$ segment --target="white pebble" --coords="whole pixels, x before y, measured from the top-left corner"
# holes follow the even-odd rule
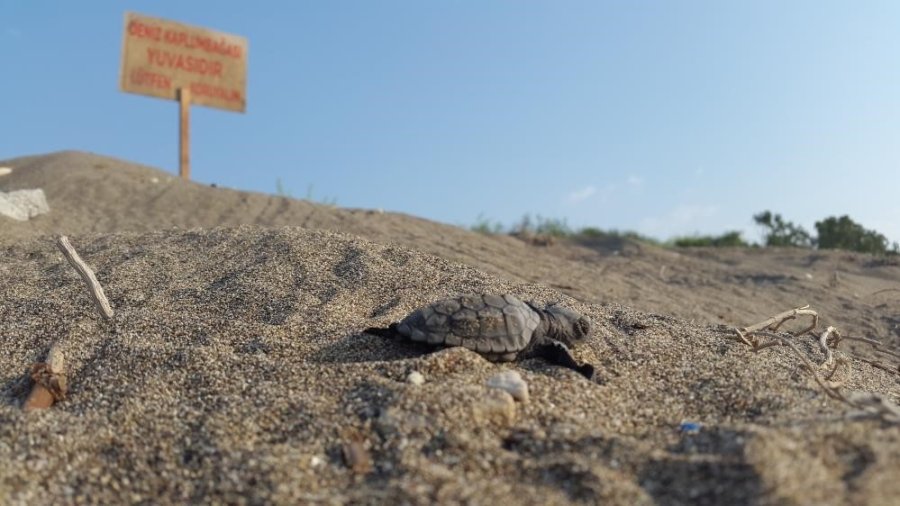
[[[498,373],[486,381],[488,387],[504,390],[513,396],[513,398],[521,402],[527,402],[529,398],[528,384],[522,378],[518,372],[509,370]]]
[[[408,383],[415,385],[421,385],[425,383],[425,379],[423,375],[417,371],[413,371],[408,375],[406,379]]]
[[[9,174],[12,173],[12,168],[6,167],[0,167],[0,176],[4,176]]]
[[[318,456],[314,456],[310,459],[310,463],[311,467],[316,468],[321,466],[324,464],[324,460],[320,457]]]

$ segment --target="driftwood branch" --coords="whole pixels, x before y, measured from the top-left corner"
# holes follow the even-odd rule
[[[777,332],[781,325],[790,320],[794,319],[798,316],[812,316],[812,322],[809,327],[801,331],[793,333],[794,336],[803,334],[816,328],[818,321],[818,315],[816,311],[809,309],[809,305],[803,307],[792,309],[775,315],[760,323],[743,328],[744,333],[751,333],[762,330],[768,330]]]
[[[780,313],[759,323],[742,328],[732,327],[738,340],[752,348],[755,352],[770,347],[780,345],[789,347],[797,356],[822,390],[830,397],[860,410],[866,416],[874,416],[893,423],[900,423],[899,407],[877,394],[853,392],[845,396],[840,390],[841,384],[830,381],[841,364],[846,364],[845,358],[835,358],[832,350],[844,339],[865,342],[884,354],[895,354],[880,347],[880,342],[871,339],[847,337],[841,335],[835,327],[829,326],[825,331],[818,335],[814,333],[818,323],[818,314],[807,306]],[[807,334],[816,339],[825,356],[823,363],[817,368],[796,345],[792,338]],[[792,333],[778,332],[779,328],[787,321],[797,318],[799,316],[812,316],[812,325],[801,331]],[[857,357],[857,359],[887,371],[892,371],[889,367],[877,362]],[[822,378],[817,370],[823,368],[827,369],[833,363],[833,368]],[[767,338],[766,342],[761,342],[759,338]]]
[[[900,353],[884,348],[882,343],[876,340],[868,338],[862,337],[855,337],[845,336],[840,339],[842,340],[857,341],[866,343],[872,346],[876,352],[891,356],[900,359]]]
[[[23,404],[23,410],[29,411],[49,408],[54,402],[64,400],[67,389],[64,355],[55,344],[50,350],[45,363],[37,363],[32,366],[31,375],[34,385],[28,397]]]
[[[113,317],[114,312],[105,295],[102,287],[96,278],[93,272],[80,257],[73,247],[66,236],[59,236],[57,240],[57,245],[68,261],[81,277],[86,285],[98,310],[104,318],[109,319]]]
[[[828,340],[832,335],[836,336],[839,341],[840,335],[835,327],[829,326],[819,337],[819,341],[820,347],[826,356],[825,360],[821,366],[828,367],[833,361],[833,353],[828,344]]]

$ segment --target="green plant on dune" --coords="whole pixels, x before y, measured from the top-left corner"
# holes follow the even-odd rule
[[[718,236],[706,235],[700,235],[676,237],[670,243],[677,247],[748,247],[751,245],[743,239],[740,231],[730,231]]]
[[[845,215],[838,218],[832,216],[815,223],[817,234],[816,243],[819,249],[840,249],[881,255],[890,254],[897,254],[900,249],[895,241],[891,247],[887,238],[882,234],[874,230],[869,230],[853,221],[849,216]]]
[[[307,191],[304,200],[312,202],[317,202],[321,204],[332,206],[337,206],[337,197],[324,197],[320,199],[316,200],[314,197],[314,186],[311,182],[307,187]]]
[[[276,179],[275,185],[276,187],[276,195],[281,196],[279,197],[293,198],[292,193],[288,190],[287,190],[282,181],[280,177]]]
[[[764,236],[765,246],[786,246],[853,251],[878,255],[900,255],[900,244],[896,243],[891,244],[884,235],[874,230],[867,229],[846,215],[838,217],[832,216],[815,223],[817,237],[812,237],[801,227],[783,219],[780,214],[774,214],[769,211],[765,211],[754,216],[754,221],[766,229]]]
[[[503,233],[504,226],[498,221],[493,221],[485,217],[483,213],[479,213],[475,223],[469,227],[471,231],[488,235],[499,234]]]
[[[752,216],[755,222],[764,228],[764,245],[772,247],[795,247],[808,248],[813,245],[813,240],[809,233],[801,226],[793,224],[793,222],[785,221],[780,214],[774,214],[767,210]]]
[[[643,235],[635,231],[625,230],[625,231],[613,229],[604,230],[596,227],[584,227],[573,233],[573,239],[578,240],[590,240],[614,238],[619,239],[625,239],[658,245],[663,245],[660,241],[652,237]]]
[[[566,239],[588,243],[593,241],[611,239],[626,239],[664,247],[724,247],[745,248],[761,246],[743,239],[741,231],[733,230],[717,235],[699,235],[675,237],[665,242],[633,231],[606,230],[591,226],[578,229],[572,229],[564,218],[548,218],[538,215],[525,214],[518,222],[507,228],[498,221],[488,219],[480,212],[475,223],[468,228],[475,232],[486,234],[499,234],[506,233],[542,243],[559,239]],[[829,217],[815,223],[818,236],[814,237],[801,226],[785,219],[780,215],[767,210],[753,216],[754,221],[764,229],[762,247],[788,247],[849,250],[879,255],[900,256],[900,243],[890,243],[884,235],[873,230],[868,230],[845,215],[840,217]],[[311,187],[307,197],[311,198]]]
[[[565,219],[551,218],[546,218],[538,214],[533,220],[530,214],[525,214],[519,222],[513,226],[510,233],[516,235],[536,235],[553,237],[558,238],[568,237],[572,235],[573,231],[568,225]]]
[[[337,205],[337,197],[326,197],[316,200],[314,197],[314,185],[309,183],[304,200],[312,202],[317,202],[324,205],[335,206]],[[295,198],[292,191],[286,188],[281,178],[277,178],[275,184],[276,189],[275,194],[278,196],[288,198]]]

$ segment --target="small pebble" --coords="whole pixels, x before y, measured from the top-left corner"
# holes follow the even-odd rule
[[[423,375],[417,371],[413,371],[407,376],[406,381],[413,385],[420,385],[424,384],[425,380]]]
[[[321,457],[317,456],[313,456],[310,460],[310,466],[314,468],[318,468],[324,464],[324,460]]]
[[[486,381],[488,387],[504,390],[510,394],[515,400],[526,403],[529,399],[529,392],[527,383],[522,378],[518,372],[509,370],[498,373]]]

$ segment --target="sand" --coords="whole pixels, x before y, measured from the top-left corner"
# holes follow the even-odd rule
[[[346,503],[689,504],[890,504],[900,498],[900,425],[876,418],[853,419],[851,407],[827,397],[790,348],[774,347],[755,353],[736,341],[728,326],[749,324],[806,301],[821,312],[824,322],[897,344],[899,267],[870,257],[843,253],[750,251],[674,252],[631,243],[533,245],[510,237],[491,237],[398,214],[344,209],[172,180],[164,191],[139,181],[166,173],[78,152],[0,162],[16,171],[0,180],[0,191],[43,187],[52,212],[25,223],[0,223],[0,503]],[[539,360],[497,365],[461,348],[437,352],[360,333],[364,328],[388,324],[435,298],[466,292],[512,293],[538,303],[561,302],[591,316],[596,337],[576,350],[577,359],[597,364],[602,381],[595,383]],[[27,371],[54,343],[67,354],[68,398],[45,411],[23,413],[21,403],[31,386]],[[865,362],[872,352],[842,344],[836,355],[846,362],[834,376],[845,392],[866,391],[900,401],[900,373]],[[117,313],[111,322],[100,319],[79,277],[55,248],[52,234],[66,232],[80,254],[94,269]],[[485,386],[489,376],[512,368],[529,384],[530,400],[523,404]],[[812,338],[796,340],[804,356],[817,365],[824,357]],[[64,176],[91,179],[92,195],[80,196]],[[252,212],[232,213],[216,201],[245,201]],[[425,377],[422,386],[406,381],[413,370]],[[258,220],[241,227],[237,215]]]
[[[272,195],[238,191],[183,181],[167,172],[122,160],[85,153],[69,151],[0,161],[0,165],[17,168],[13,173],[0,179],[0,192],[43,187],[52,211],[24,223],[2,220],[0,242],[30,238],[43,234],[79,234],[162,230],[178,228],[254,225],[271,227],[290,226],[344,232],[376,242],[396,244],[466,264],[508,280],[546,285],[585,302],[624,304],[644,311],[673,315],[693,322],[747,325],[791,307],[813,304],[826,320],[852,335],[874,337],[900,349],[900,259],[885,260],[848,252],[791,250],[669,250],[610,237],[583,243],[560,242],[543,248],[507,235],[487,235],[399,213],[340,208]]]

